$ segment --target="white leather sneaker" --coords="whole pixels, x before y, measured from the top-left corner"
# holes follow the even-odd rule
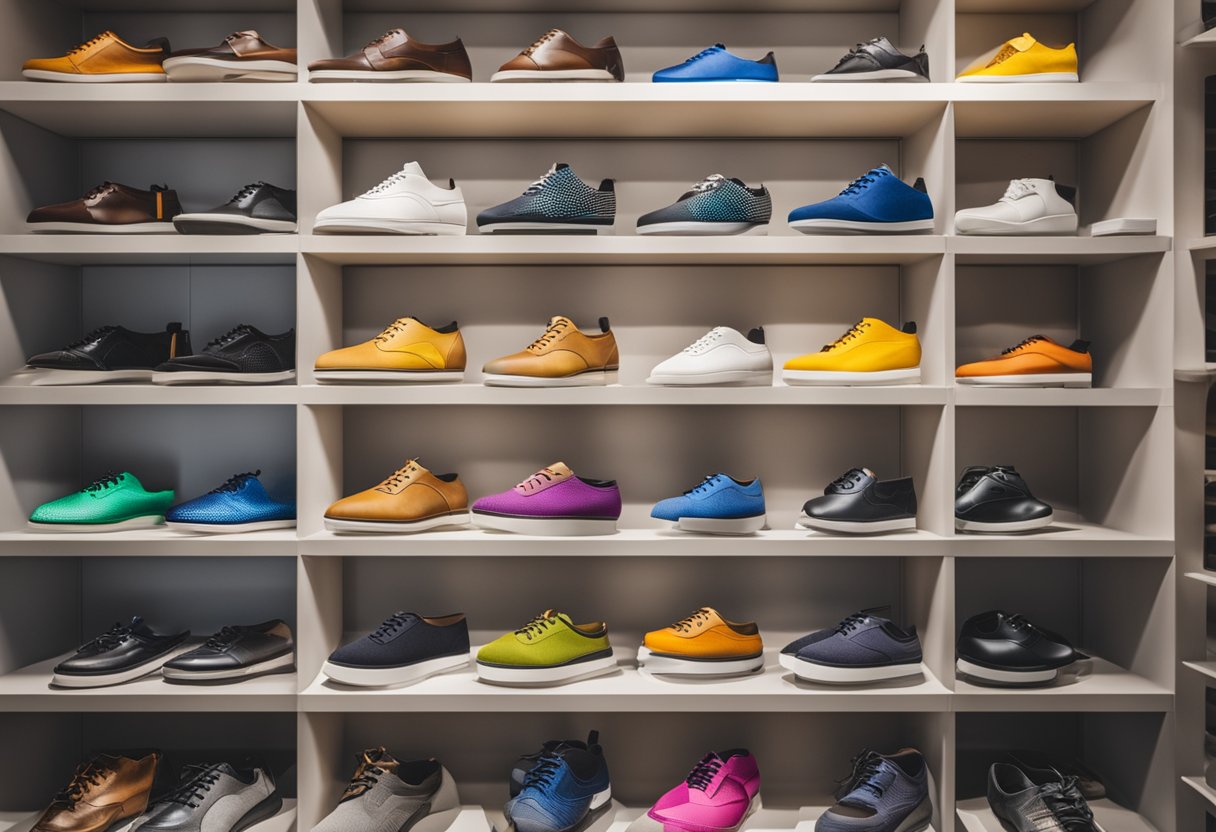
[[[679,353],[657,365],[647,380],[648,385],[701,385],[734,384],[754,386],[772,385],[772,355],[764,342],[763,327],[752,329],[746,337],[731,327],[716,327]]]
[[[1074,205],[1076,188],[1061,185],[1049,179],[1027,179],[1012,180],[1001,200],[992,205],[961,210],[956,213],[955,227],[957,234],[994,235],[1033,235],[1076,234],[1078,227],[1078,219]]]
[[[417,162],[409,162],[399,171],[355,199],[329,207],[318,213],[312,230],[322,233],[383,233],[417,235],[462,235],[466,234],[467,210],[461,189],[451,179],[449,188],[439,187],[428,180]]]

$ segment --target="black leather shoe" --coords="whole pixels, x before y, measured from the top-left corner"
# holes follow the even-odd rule
[[[157,366],[151,380],[157,384],[222,383],[274,383],[293,379],[295,375],[295,329],[276,335],[269,335],[250,325],[240,324],[224,335],[208,343],[200,353],[171,360]]]
[[[105,382],[150,380],[154,370],[159,364],[191,352],[189,334],[179,322],[171,322],[162,332],[146,333],[136,332],[120,326],[104,326],[90,332],[81,339],[60,349],[32,356],[27,361],[28,367],[45,372],[33,379],[35,385],[83,384]]]
[[[294,644],[290,628],[286,622],[276,619],[253,625],[226,626],[207,640],[203,645],[173,658],[162,667],[162,674],[166,679],[188,681],[206,681],[241,678],[275,672],[290,670],[294,663]]]
[[[987,796],[990,807],[1006,832],[1039,832],[1043,830],[1057,830],[1071,832],[1100,832],[1101,828],[1094,821],[1092,812],[1076,784],[1075,778],[1062,776],[1056,771],[1027,770],[1008,763],[995,763],[990,767]]]
[[[915,529],[917,505],[913,479],[907,477],[880,482],[873,472],[865,468],[854,468],[839,477],[826,488],[823,496],[812,499],[805,504],[798,523],[800,527],[829,532],[866,534]]]
[[[1069,642],[1060,635],[1036,626],[1023,617],[996,610],[973,616],[964,623],[957,647],[957,671],[988,683],[1008,685],[1045,684],[1055,679],[1060,668],[1087,657],[1075,650]]]
[[[142,618],[136,616],[126,625],[116,624],[112,629],[80,647],[75,655],[58,664],[53,671],[52,684],[65,687],[81,688],[98,687],[116,684],[139,678],[159,669],[168,655],[189,637],[189,630],[167,635],[155,632],[145,624]]]
[[[964,470],[956,489],[956,529],[960,531],[1000,533],[1024,532],[1048,526],[1053,522],[1053,511],[1051,506],[1035,498],[1025,482],[1012,466],[973,466]]]
[[[257,182],[244,187],[225,205],[203,212],[177,214],[173,221],[177,232],[185,234],[229,234],[290,233],[296,231],[296,191],[277,187],[264,182]]]

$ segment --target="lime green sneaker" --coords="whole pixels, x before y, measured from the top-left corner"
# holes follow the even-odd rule
[[[617,666],[608,639],[606,623],[598,622],[575,625],[565,613],[548,610],[521,628],[502,636],[481,648],[477,655],[477,669],[480,680],[492,683],[530,685],[568,682],[616,671]]]
[[[41,505],[31,514],[28,525],[31,529],[61,532],[84,532],[107,531],[149,527],[164,524],[164,514],[174,501],[174,490],[147,492],[135,476],[127,472],[105,476],[80,491]]]

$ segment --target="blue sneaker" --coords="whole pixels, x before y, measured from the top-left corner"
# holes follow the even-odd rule
[[[813,638],[803,639],[789,667],[799,679],[826,684],[857,684],[922,675],[922,650],[915,627],[903,629],[887,619],[863,611],[847,617],[834,628],[820,631]]]
[[[165,513],[166,526],[179,531],[210,533],[232,533],[296,527],[296,506],[294,500],[279,502],[271,498],[258,478],[261,470],[235,475],[207,494],[173,507]]]
[[[505,817],[517,832],[568,832],[583,822],[589,814],[607,805],[611,799],[611,789],[608,769],[601,746],[595,743],[595,734],[589,746],[562,744],[542,754],[534,766],[525,773],[523,786],[517,796],[508,801],[504,809]]]
[[[834,198],[795,209],[789,215],[789,225],[802,233],[813,234],[855,232],[897,233],[933,230],[933,208],[923,179],[917,179],[914,185],[909,186],[896,177],[887,165],[882,165],[852,182]]]
[[[927,764],[920,751],[906,747],[888,756],[865,750],[852,761],[852,773],[843,783],[836,803],[820,816],[815,825],[815,832],[920,832],[928,827],[932,818],[932,805],[928,790]]]
[[[637,222],[637,234],[642,235],[723,235],[741,234],[767,225],[771,217],[772,209],[771,195],[763,185],[753,190],[741,181],[715,173],[692,186],[691,190],[683,194],[676,203],[641,216]]]
[[[675,82],[708,82],[712,81],[775,82],[779,80],[774,55],[771,51],[758,61],[742,58],[727,51],[723,44],[718,43],[703,50],[680,64],[655,71],[652,79],[654,83]]]
[[[476,219],[480,233],[512,232],[521,233],[552,233],[556,232],[597,234],[600,228],[611,228],[615,220],[616,202],[613,179],[603,179],[598,189],[585,184],[566,163],[556,163],[544,176],[529,185],[522,195],[510,201],[482,211]]]
[[[749,534],[763,529],[766,524],[766,512],[762,485],[758,478],[748,481],[738,481],[725,474],[713,474],[681,496],[660,500],[650,512],[653,518],[674,522],[676,528],[685,531],[718,534]]]

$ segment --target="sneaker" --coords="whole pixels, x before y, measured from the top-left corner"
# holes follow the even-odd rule
[[[491,77],[491,82],[574,81],[619,82],[624,80],[623,63],[617,45],[610,35],[588,48],[560,29],[550,29],[517,56],[501,66]]]
[[[844,335],[817,352],[799,356],[785,363],[781,377],[788,385],[870,385],[915,384],[920,382],[921,349],[914,322],[908,322],[899,330],[878,319],[867,317],[851,327]]]
[[[481,212],[476,219],[480,233],[514,232],[598,234],[600,229],[611,229],[615,221],[616,199],[613,179],[603,179],[598,189],[585,184],[566,163],[556,163],[542,177],[529,185],[521,196]]]
[[[598,745],[598,731],[591,730],[585,742],[578,740],[556,740],[546,741],[539,751],[521,755],[513,765],[509,778],[509,793],[511,798],[516,797],[523,788],[528,772],[535,768],[546,755],[568,746],[586,749],[592,746]]]
[[[1080,653],[1062,636],[1037,626],[1020,615],[1011,615],[999,609],[972,616],[963,623],[957,647],[957,669],[959,673],[989,684],[1018,686],[1048,684],[1057,677],[1059,669],[1086,657]]]
[[[283,801],[268,770],[257,766],[236,767],[228,763],[190,764],[183,766],[179,784],[174,790],[148,807],[135,828],[156,832],[240,832],[277,814],[282,807]]]
[[[547,610],[520,629],[503,635],[479,649],[475,658],[479,679],[490,683],[527,685],[569,682],[615,672],[617,666],[608,637],[607,625],[602,622],[575,624],[567,614],[553,610]]]
[[[982,58],[963,71],[956,79],[961,82],[988,83],[1017,82],[1079,82],[1078,62],[1075,44],[1071,43],[1062,48],[1053,48],[1039,42],[1027,32],[1006,42],[989,57]]]
[[[564,745],[544,754],[527,774],[522,790],[505,805],[504,814],[509,827],[516,832],[573,832],[593,813],[609,804],[611,799],[610,777],[601,746],[594,744],[584,748],[571,745]]]
[[[542,469],[508,491],[478,499],[472,506],[472,522],[480,528],[534,535],[579,536],[615,534],[621,510],[621,496],[614,480],[596,480],[576,476],[565,463],[560,461]]]
[[[142,754],[98,754],[78,766],[70,781],[56,796],[32,827],[33,832],[104,832],[122,829],[145,811],[156,781],[162,758],[159,752],[150,751]]]
[[[661,500],[652,508],[651,517],[673,523],[681,531],[734,535],[754,533],[763,529],[767,523],[763,488],[758,477],[744,482],[720,473],[707,477],[700,483],[680,496]]]
[[[789,213],[789,226],[803,233],[811,234],[867,232],[883,234],[934,230],[933,210],[924,180],[919,177],[911,187],[903,182],[884,164],[853,181],[832,199],[798,208]]]
[[[185,234],[229,234],[294,233],[296,229],[296,192],[259,181],[242,187],[227,203],[208,211],[178,214],[173,221],[178,232]]]
[[[751,674],[764,666],[763,645],[758,626],[753,622],[730,622],[712,608],[704,607],[666,628],[646,633],[636,656],[641,671],[659,675],[725,677]]]
[[[297,77],[297,49],[276,46],[264,40],[256,30],[244,30],[228,35],[222,43],[216,46],[176,51],[163,61],[162,68],[172,82],[274,81],[295,81]]]
[[[647,814],[629,827],[629,832],[736,832],[759,803],[760,774],[757,761],[747,749],[740,748],[707,753],[694,767],[682,783],[668,791],[648,810]]]
[[[324,209],[318,213],[313,226],[314,233],[344,233],[460,236],[466,234],[467,212],[462,191],[451,179],[447,189],[429,182],[418,162],[407,162],[402,169],[354,199]]]
[[[581,331],[570,318],[558,315],[550,319],[543,334],[522,351],[487,362],[483,368],[483,383],[490,386],[541,387],[597,386],[616,383],[619,366],[619,351],[607,317],[599,318],[600,334],[588,335]]]
[[[766,230],[772,211],[771,195],[763,185],[753,189],[740,180],[715,173],[695,184],[673,204],[641,216],[637,221],[637,234],[642,235],[734,235],[746,233],[754,229]]]
[[[357,640],[341,646],[330,654],[321,671],[331,681],[362,688],[414,683],[439,674],[467,668],[470,662],[470,645],[467,622],[463,614],[429,617],[407,612],[396,612],[369,634]]]
[[[723,44],[717,43],[686,59],[683,63],[655,71],[652,77],[653,83],[676,82],[779,82],[778,71],[773,52],[769,52],[759,60],[746,59],[729,52]]]
[[[1034,497],[1025,481],[1012,466],[972,466],[965,469],[956,488],[956,530],[968,532],[983,532],[1003,534],[1029,531],[1050,526],[1054,519],[1053,507]]]
[[[437,760],[400,761],[380,746],[361,752],[356,770],[334,810],[313,827],[312,832],[351,832],[355,830],[397,830],[407,832],[427,820],[423,828],[446,829],[461,811],[456,782]]]
[[[269,335],[248,324],[240,324],[219,337],[209,342],[200,353],[172,358],[156,367],[151,381],[158,384],[221,383],[265,384],[295,379],[295,329],[276,335]]]
[[[94,83],[143,82],[161,82],[167,79],[162,63],[170,53],[170,43],[164,38],[151,39],[144,47],[137,47],[127,43],[110,31],[104,32],[73,48],[61,57],[28,59],[23,64],[22,75],[29,80]]]
[[[825,488],[823,496],[814,498],[805,503],[797,525],[803,528],[828,532],[856,534],[880,533],[916,529],[917,503],[914,482],[910,476],[881,482],[875,473],[867,468],[853,468],[843,474]]]
[[[290,626],[282,619],[274,619],[256,624],[225,626],[208,638],[202,645],[172,658],[162,666],[162,675],[167,679],[190,682],[245,678],[271,673],[289,671],[294,668],[294,642]]]
[[[345,382],[437,383],[463,381],[466,362],[464,339],[455,321],[435,329],[410,316],[397,319],[373,339],[354,346],[342,348],[322,354],[315,362],[314,377],[318,383]]]
[[[85,384],[124,381],[147,381],[152,378],[154,369],[165,361],[191,352],[190,337],[180,322],[170,322],[162,332],[148,333],[135,332],[120,326],[103,326],[88,333],[83,338],[60,349],[32,356],[26,362],[28,367],[39,372],[32,381],[34,385]]]
[[[469,55],[460,39],[444,44],[423,43],[411,37],[402,28],[395,28],[372,41],[355,53],[345,57],[313,61],[309,65],[310,81],[382,81],[467,83],[473,79]]]
[[[111,233],[176,233],[172,219],[182,211],[177,193],[166,186],[151,185],[148,191],[106,181],[89,191],[81,198],[67,202],[35,208],[27,217],[26,230],[32,232]]]
[[[1073,780],[1053,770],[1029,772],[1015,765],[1006,763],[994,763],[989,770],[987,796],[988,803],[1003,829],[1013,832],[1034,832],[1045,829],[1065,829],[1069,832],[1100,832],[1101,828],[1094,820],[1092,811]]]
[[[851,776],[842,784],[839,799],[820,816],[815,825],[815,832],[918,832],[928,828],[932,817],[932,805],[928,790],[927,762],[916,749],[906,748],[886,755],[866,750],[853,760]]]
[[[878,37],[863,44],[859,44],[838,61],[837,65],[826,73],[813,76],[811,82],[926,82],[930,81],[928,58],[923,45],[915,56],[908,56],[895,47],[886,37]]]
[[[1075,207],[1076,188],[1058,184],[1050,179],[1036,179],[1024,178],[1012,180],[1000,200],[996,204],[957,211],[955,219],[955,231],[961,235],[1019,236],[1047,235],[1073,235],[1077,233],[1078,219]]]
[[[766,344],[763,327],[752,328],[745,336],[735,329],[720,326],[713,329],[679,353],[655,366],[647,380],[647,384],[664,385],[719,385],[772,386],[772,356]]]
[[[186,641],[190,634],[188,630],[167,634],[161,634],[151,629],[141,617],[135,615],[127,625],[117,623],[109,630],[78,648],[75,654],[54,666],[51,684],[62,687],[89,688],[113,685],[140,678],[159,670],[171,653]]]
[[[127,471],[119,474],[108,474],[77,492],[40,505],[30,515],[28,528],[38,531],[83,533],[117,531],[163,525],[165,514],[173,503],[175,492],[171,490],[152,492],[146,491],[138,479]]]
[[[456,473],[436,475],[420,465],[416,459],[412,459],[377,486],[343,498],[329,506],[324,515],[324,524],[327,530],[338,532],[379,533],[411,533],[446,527],[460,527],[470,522],[467,491]]]
[[[798,679],[825,684],[862,684],[923,675],[921,645],[915,627],[902,628],[888,619],[863,611],[844,618],[835,628],[818,632],[820,637],[804,644],[796,653],[790,668]]]
[[[956,381],[961,384],[994,386],[1090,388],[1092,384],[1092,357],[1089,351],[1089,341],[1078,340],[1065,347],[1042,335],[1034,335],[990,359],[960,365],[956,371]]]
[[[237,533],[296,527],[296,505],[294,499],[279,501],[272,498],[258,478],[261,473],[260,469],[251,472],[240,473],[230,478],[223,484],[204,495],[172,507],[166,512],[165,521],[167,527],[176,531],[199,533]]]

